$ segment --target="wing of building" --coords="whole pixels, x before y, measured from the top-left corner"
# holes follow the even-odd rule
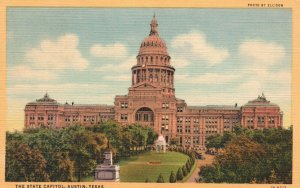
[[[170,142],[171,138],[177,137],[181,146],[198,149],[204,148],[205,141],[205,137],[214,134],[222,134],[225,132],[232,131],[233,126],[240,125],[246,128],[259,129],[273,127],[282,127],[282,113],[279,106],[268,101],[263,94],[257,98],[240,107],[236,105],[219,105],[197,106],[188,106],[184,100],[175,97],[174,79],[175,69],[171,64],[171,57],[169,56],[166,44],[162,38],[158,35],[158,24],[154,15],[150,25],[150,34],[141,43],[138,55],[136,57],[136,64],[131,68],[132,74],[132,82],[127,95],[117,95],[115,98],[114,106],[106,105],[81,105],[72,103],[60,104],[46,93],[44,97],[33,102],[28,103],[25,108],[25,128],[32,128],[44,126],[59,128],[77,124],[85,126],[91,126],[110,119],[114,119],[123,125],[128,124],[137,123],[146,126],[153,127],[156,132],[164,136],[166,142]]]

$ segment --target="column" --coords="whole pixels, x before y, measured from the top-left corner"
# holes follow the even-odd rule
[[[35,118],[34,120],[35,124],[35,127],[38,127],[38,115],[36,114],[38,114],[36,110],[34,114]]]
[[[268,128],[268,116],[264,116],[265,118],[265,128]]]
[[[258,120],[256,113],[254,116],[254,129],[258,128],[257,127],[257,118]]]
[[[244,126],[245,124],[244,128],[247,128],[248,127],[248,123],[247,118],[246,116],[242,116],[244,117]]]
[[[48,116],[47,118],[48,115],[45,111],[44,116],[44,126],[47,126],[47,122]]]
[[[220,119],[221,123],[220,121],[221,130],[220,128],[221,134],[222,136],[224,132],[224,117],[223,115]]]

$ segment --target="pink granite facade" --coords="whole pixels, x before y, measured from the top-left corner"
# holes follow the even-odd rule
[[[273,128],[282,127],[282,113],[279,106],[270,102],[262,95],[242,106],[232,105],[187,106],[185,101],[175,97],[174,79],[175,69],[171,64],[171,57],[169,56],[166,44],[159,35],[157,30],[158,24],[154,16],[150,25],[150,34],[142,42],[136,60],[136,64],[131,68],[132,74],[132,82],[127,95],[117,95],[113,106],[105,105],[89,105],[67,104],[61,104],[50,98],[47,93],[43,98],[27,104],[25,108],[25,128],[34,128],[42,126],[57,128],[78,124],[85,126],[91,126],[110,119],[114,119],[123,125],[137,123],[146,126],[153,127],[156,132],[164,136],[167,142],[176,137],[181,145],[188,148],[203,149],[205,144],[205,138],[210,135],[215,134],[221,134],[232,131],[233,127],[237,125],[241,125],[246,128],[257,129],[275,127]]]

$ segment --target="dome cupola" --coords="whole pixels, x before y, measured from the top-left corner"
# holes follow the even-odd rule
[[[158,24],[155,15],[154,15],[150,24],[150,31],[149,35],[141,43],[138,55],[136,57],[138,63],[131,68],[132,72],[132,87],[138,86],[144,83],[144,88],[148,84],[157,88],[160,88],[163,95],[170,96],[174,97],[174,75],[175,69],[171,65],[170,57],[167,50],[166,44],[163,39],[159,37],[157,26],[158,28]]]
[[[155,15],[154,15],[150,25],[150,29],[151,28],[149,36],[144,39],[141,44],[140,47],[138,56],[147,55],[164,55],[168,56],[167,48],[165,42],[159,36],[157,28],[158,26],[157,19],[156,21]]]

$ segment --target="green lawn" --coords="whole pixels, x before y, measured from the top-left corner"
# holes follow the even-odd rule
[[[188,156],[184,154],[176,152],[157,153],[155,152],[146,152],[146,153],[136,156],[130,158],[125,160],[120,161],[119,166],[120,164],[120,172],[121,182],[145,182],[145,179],[148,178],[150,182],[156,182],[157,178],[160,173],[163,175],[165,182],[168,182],[171,171],[173,170],[176,175],[178,168],[185,164],[188,159]],[[149,162],[160,162],[160,164],[149,164]]]

